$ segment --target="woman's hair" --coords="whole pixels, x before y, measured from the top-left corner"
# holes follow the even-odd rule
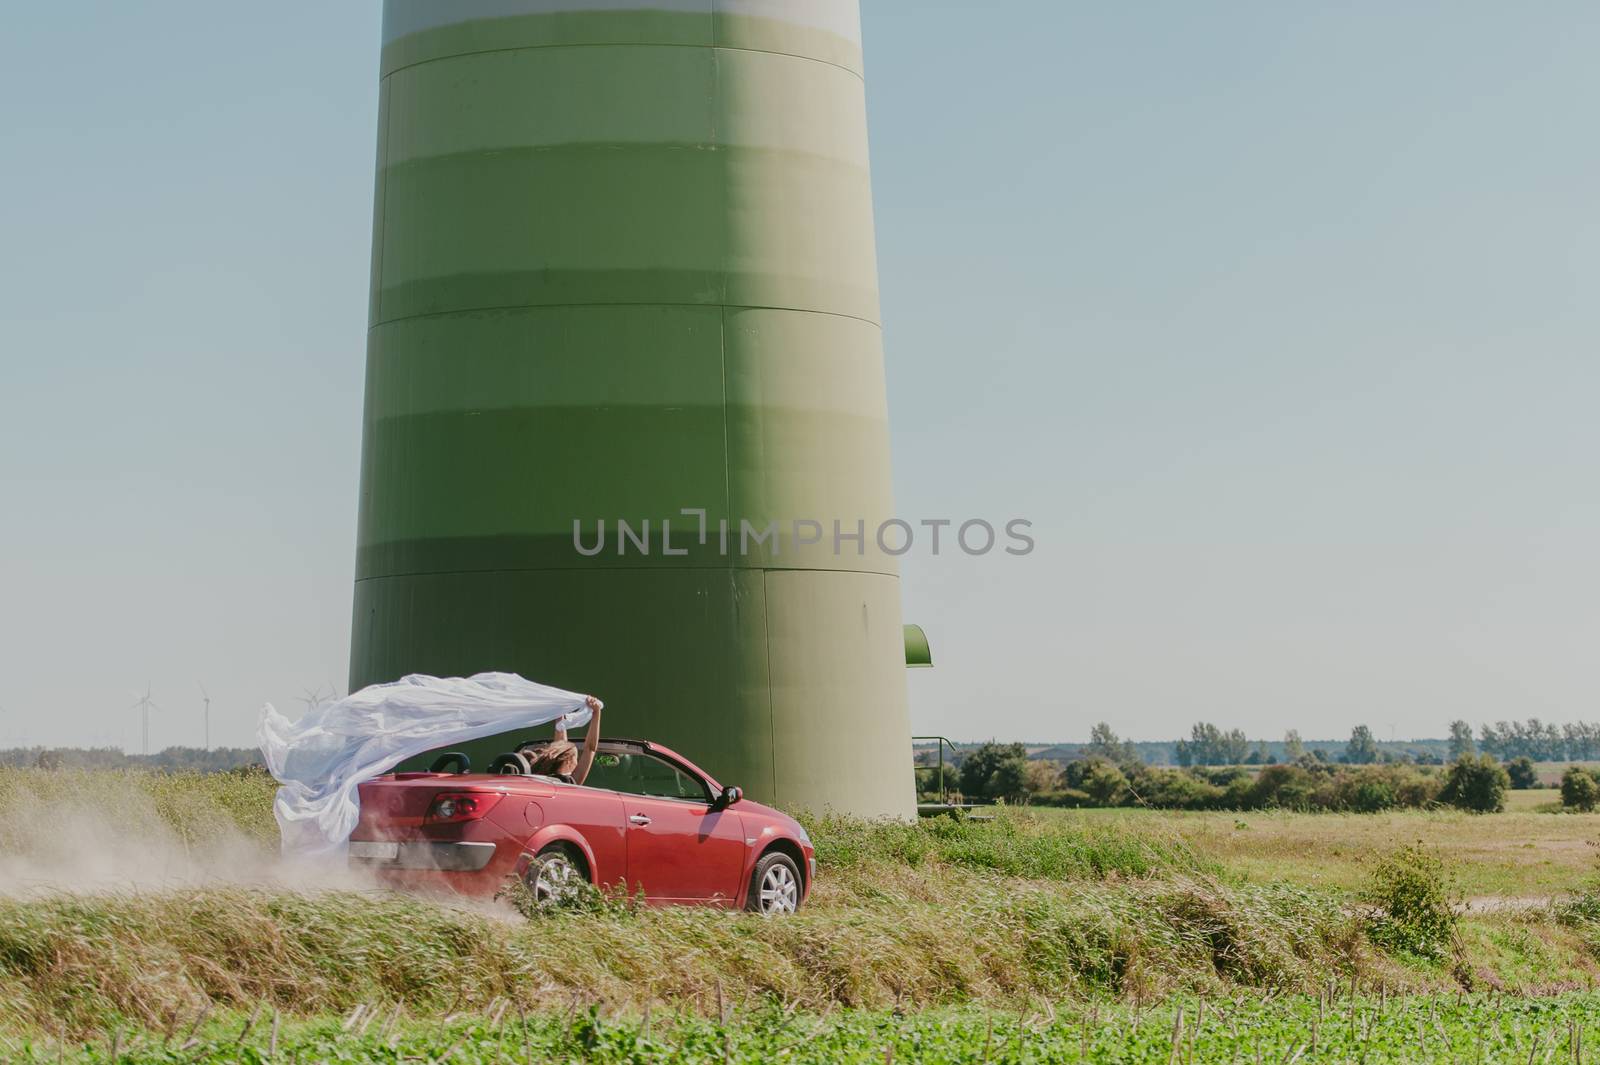
[[[558,741],[545,746],[539,750],[525,752],[530,758],[531,772],[538,775],[554,776],[573,773],[578,761],[578,749],[572,742]]]

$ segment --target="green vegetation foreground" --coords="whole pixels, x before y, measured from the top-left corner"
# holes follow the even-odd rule
[[[819,1017],[798,1015],[767,1006],[750,1012],[730,1007],[723,1020],[667,1011],[616,1017],[597,1007],[528,1017],[500,1001],[483,1013],[434,1024],[411,1022],[393,1010],[282,1024],[260,1014],[213,1019],[199,1028],[128,1035],[114,1032],[71,1049],[72,1060],[122,1063],[347,1062],[452,1062],[461,1065],[583,1061],[614,1065],[751,1065],[772,1062],[860,1065],[987,1063],[997,1065],[1093,1062],[1143,1063],[1218,1062],[1514,1063],[1587,1060],[1588,1047],[1600,1045],[1600,999],[1587,993],[1519,1000],[1498,995],[1383,997],[1299,997],[1278,1000],[1182,999],[1147,1008],[1108,1003],[1028,1014],[976,1009],[933,1009],[909,1016],[883,1011],[851,1011]],[[18,1041],[8,1047],[9,1060],[54,1064],[69,1053],[59,1046]]]
[[[1597,816],[1519,809],[1489,818],[1457,813],[1178,815],[1148,811],[1003,811],[992,823],[938,819],[911,826],[810,818],[823,875],[812,907],[790,920],[602,900],[524,920],[504,908],[465,908],[374,891],[301,883],[272,863],[271,781],[252,773],[188,776],[18,770],[0,775],[0,1051],[92,1044],[91,1056],[135,1048],[137,1060],[257,1060],[275,1023],[283,1053],[299,1039],[312,1060],[432,1060],[463,1039],[449,1060],[496,1060],[499,1046],[477,1029],[527,1015],[544,1054],[625,1061],[773,1060],[789,1038],[786,1060],[850,1060],[828,1047],[860,1046],[863,1060],[982,1060],[1083,1060],[1081,1013],[1098,1011],[1108,1028],[1091,1030],[1091,1060],[1168,1060],[1178,1002],[1189,1002],[1179,1037],[1205,1047],[1238,1024],[1237,1056],[1288,1060],[1318,1010],[1318,1043],[1298,1060],[1342,1060],[1333,1015],[1349,1023],[1372,1060],[1448,1060],[1445,1040],[1490,1030],[1472,1010],[1490,1009],[1523,1040],[1485,1045],[1526,1061],[1534,1027],[1561,1061],[1549,1031],[1592,1042],[1594,954],[1600,942],[1600,899],[1588,893]],[[102,878],[75,885],[71,855],[121,842],[166,868],[137,892]],[[657,1036],[675,1049],[639,1044],[645,1010],[655,1011]],[[250,1014],[258,1018],[245,1042],[207,1050],[234,1038]],[[1352,1015],[1349,989],[1377,997]],[[331,1027],[344,1051],[316,1050]],[[1494,904],[1456,905],[1486,887]],[[1514,1003],[1498,992],[1558,996]],[[1520,883],[1537,882],[1538,895],[1512,898]],[[399,1017],[376,1042],[374,1024]]]

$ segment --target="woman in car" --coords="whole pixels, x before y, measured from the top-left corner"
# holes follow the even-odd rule
[[[567,739],[566,729],[557,727],[553,743],[541,746],[525,746],[519,753],[529,760],[531,773],[555,778],[565,783],[581,785],[588,776],[594,760],[599,739],[602,704],[591,694],[585,698],[592,714],[581,750]]]

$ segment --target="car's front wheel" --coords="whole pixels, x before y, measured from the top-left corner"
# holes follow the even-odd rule
[[[802,893],[799,869],[791,857],[775,850],[763,856],[753,872],[746,906],[748,910],[766,915],[777,915],[795,913],[799,907]]]

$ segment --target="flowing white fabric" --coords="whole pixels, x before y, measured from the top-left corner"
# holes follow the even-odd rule
[[[481,673],[468,678],[442,678],[411,674],[396,682],[370,686],[345,698],[315,706],[297,721],[291,721],[269,704],[263,707],[256,735],[268,768],[280,785],[273,805],[285,856],[341,858],[359,818],[358,784],[386,773],[406,759],[434,749],[501,733],[562,720],[563,727],[578,728],[592,718],[584,695],[538,684],[511,673]]]

